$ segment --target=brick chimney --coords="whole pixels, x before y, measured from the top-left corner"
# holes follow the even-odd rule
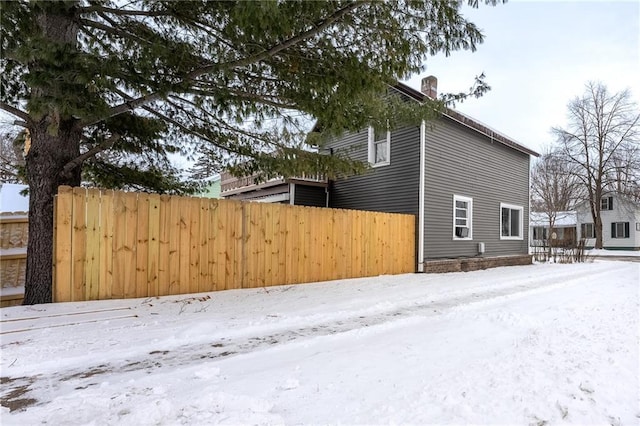
[[[425,95],[433,99],[437,99],[437,78],[434,76],[429,76],[422,79],[421,88],[421,92]]]

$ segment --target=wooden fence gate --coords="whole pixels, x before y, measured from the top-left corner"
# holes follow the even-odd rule
[[[409,215],[308,207],[80,188],[60,187],[55,203],[54,262],[54,302],[120,298],[131,298],[303,283],[338,279],[415,272],[415,216]]]

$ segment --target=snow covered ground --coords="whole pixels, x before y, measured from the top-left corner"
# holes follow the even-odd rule
[[[592,249],[586,251],[587,256],[602,256],[623,257],[640,257],[640,250],[616,250],[596,249]]]
[[[636,425],[640,423],[640,262],[598,261],[585,264],[545,264],[452,274],[414,274],[172,297],[6,308],[1,309],[1,421],[3,425],[53,424],[58,425],[290,424],[588,424]]]

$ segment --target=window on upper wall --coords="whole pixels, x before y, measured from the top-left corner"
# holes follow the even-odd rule
[[[519,206],[501,203],[500,205],[501,217],[501,231],[500,238],[504,239],[523,240],[523,207]]]
[[[373,167],[382,166],[390,164],[390,151],[391,133],[389,130],[381,132],[376,132],[374,128],[370,126],[368,136],[368,161]]]
[[[607,197],[602,197],[601,200],[601,209],[602,211],[613,210],[613,197],[611,196]]]
[[[585,223],[581,224],[581,238],[590,239],[595,238],[595,234],[594,225],[593,223]]]
[[[611,224],[611,238],[630,238],[630,229],[629,222],[615,222]]]
[[[462,196],[454,195],[453,202],[453,240],[472,240],[472,206],[473,202],[472,198]]]

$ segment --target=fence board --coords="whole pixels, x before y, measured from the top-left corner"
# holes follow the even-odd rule
[[[199,237],[200,229],[200,198],[193,198],[189,199],[190,224],[189,227],[189,266],[188,293],[196,293],[199,291],[200,269],[200,241]]]
[[[54,227],[56,235],[55,236],[56,245],[54,247],[55,280],[56,284],[54,290],[54,301],[58,302],[75,300],[72,296],[71,288],[72,238],[71,234],[73,217],[72,212],[72,189],[69,187],[60,187],[55,202],[56,203],[55,210],[56,214]]]
[[[56,301],[141,297],[289,284],[396,273],[413,272],[415,265],[415,217],[407,215],[218,200],[61,187],[56,199],[55,216],[55,280],[54,293]]]
[[[140,193],[137,198],[136,219],[136,239],[137,243],[135,251],[136,264],[135,271],[136,276],[135,283],[145,283],[145,285],[137,285],[135,289],[136,297],[144,297],[149,294],[148,285],[148,274],[149,242],[149,218],[150,206],[149,195],[145,193]]]
[[[89,300],[99,300],[100,261],[100,245],[101,241],[100,226],[100,211],[101,207],[100,190],[93,188],[87,190],[86,196],[87,200],[86,207],[86,262],[84,268],[86,272],[86,298]]]
[[[180,265],[179,261],[180,249],[181,226],[180,203],[180,199],[177,197],[171,197],[169,201],[170,216],[169,231],[169,259],[168,263],[169,271],[169,281],[168,294],[180,294]]]
[[[208,248],[209,236],[209,222],[208,218],[209,214],[209,208],[210,204],[208,199],[202,198],[200,202],[199,229],[198,236],[199,264],[199,268],[198,272],[199,276],[198,288],[197,292],[207,292],[211,287],[211,281],[209,275],[209,252]]]
[[[159,255],[157,263],[158,276],[157,291],[158,296],[170,294],[170,286],[172,278],[170,272],[170,233],[172,228],[171,215],[171,206],[170,202],[171,198],[167,195],[161,195],[159,209]]]
[[[103,300],[112,298],[113,284],[113,248],[114,241],[113,237],[114,221],[114,191],[110,190],[102,190],[100,198],[100,224],[101,228],[100,257],[100,273],[98,294],[98,298]]]
[[[159,262],[160,256],[160,223],[161,225],[160,207],[161,203],[159,194],[149,194],[148,199],[149,214],[148,219],[148,234],[147,232],[148,244],[147,259],[142,258],[140,262],[146,262],[147,272],[146,276],[147,286],[147,296],[157,296],[159,291]]]
[[[245,286],[243,279],[245,272],[244,265],[247,259],[246,253],[243,250],[245,235],[245,224],[246,224],[243,206],[239,201],[233,204],[234,210],[230,218],[233,224],[233,228],[232,237],[234,245],[233,248],[233,262],[234,268],[230,270],[231,274],[226,277],[229,288],[244,288]]]
[[[73,218],[72,241],[73,260],[72,265],[72,275],[73,283],[71,288],[73,300],[86,300],[86,295],[85,291],[86,287],[85,276],[86,250],[86,188],[74,188],[72,196],[72,211]]]

